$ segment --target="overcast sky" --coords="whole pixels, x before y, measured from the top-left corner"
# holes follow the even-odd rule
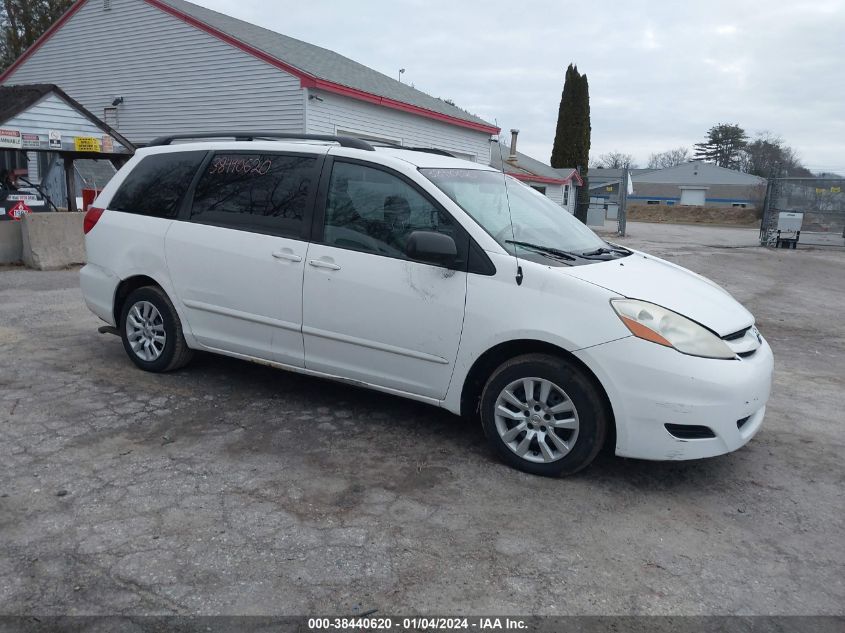
[[[588,76],[590,85],[593,157],[614,150],[632,154],[642,167],[651,153],[700,141],[711,126],[720,122],[739,123],[750,134],[766,130],[781,136],[811,169],[845,172],[845,0],[685,1],[619,2],[408,0],[193,0],[212,9],[333,50],[393,77],[404,67],[403,80],[432,95],[454,100],[456,104],[492,122],[497,121],[505,136],[512,126],[520,129],[520,151],[549,162],[565,68],[572,61]]]

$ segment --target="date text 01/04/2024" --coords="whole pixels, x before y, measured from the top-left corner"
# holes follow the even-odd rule
[[[522,630],[527,628],[527,623],[521,618],[483,617],[468,618],[464,617],[405,617],[400,620],[387,617],[348,617],[346,618],[309,618],[307,624],[309,630],[343,630],[353,631],[358,630],[383,631],[430,630]]]

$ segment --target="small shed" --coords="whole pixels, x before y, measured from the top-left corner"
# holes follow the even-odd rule
[[[66,208],[74,212],[77,208],[76,176],[74,170],[74,161],[87,160],[107,161],[118,168],[134,153],[135,147],[125,138],[53,84],[29,84],[23,85],[0,86],[0,170],[10,171],[37,184],[51,158],[61,160],[64,170]],[[1,216],[6,217],[6,204],[0,199]]]

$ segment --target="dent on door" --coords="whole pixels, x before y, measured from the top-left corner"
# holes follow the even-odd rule
[[[467,274],[434,266],[320,245],[310,245],[304,285],[303,322],[306,367],[381,386],[435,398],[442,398],[448,386],[462,328]]]

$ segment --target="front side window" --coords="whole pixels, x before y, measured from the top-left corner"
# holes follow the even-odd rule
[[[417,190],[398,177],[382,170],[361,165],[336,161],[332,170],[326,202],[323,242],[329,245],[399,258],[406,258],[405,249],[409,235],[416,230],[433,231],[448,234],[455,239],[460,258],[466,247],[464,235],[455,222],[447,213],[433,204]]]
[[[298,237],[302,236],[303,222],[316,180],[317,156],[244,153],[242,154],[216,154],[206,168],[196,187],[191,212],[191,220],[241,229]]]
[[[189,188],[195,173],[207,153],[200,151],[191,152],[171,152],[150,155],[142,159],[128,175],[120,186],[108,205],[108,209],[161,218],[175,218],[178,212],[179,203]]]

